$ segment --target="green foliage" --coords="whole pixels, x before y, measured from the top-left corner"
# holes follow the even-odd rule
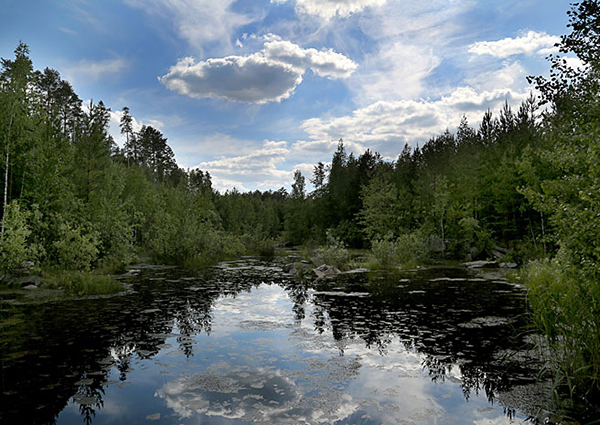
[[[405,268],[409,268],[414,267],[428,259],[429,255],[428,240],[422,232],[414,232],[403,234],[396,238],[390,233],[384,237],[373,241],[371,251],[377,262],[379,267],[386,269],[400,265]]]
[[[400,235],[396,241],[396,260],[405,267],[412,266],[427,260],[429,254],[428,239],[422,232],[416,231],[406,234]]]
[[[532,263],[526,272],[534,323],[547,336],[551,349],[551,365],[557,376],[556,386],[559,397],[565,398],[578,416],[588,419],[599,416],[597,401],[600,397],[600,291],[598,267],[600,263],[600,140],[600,124],[597,117],[600,112],[600,58],[598,54],[598,41],[600,37],[600,8],[597,1],[585,0],[573,4],[569,12],[571,33],[563,36],[559,48],[561,54],[574,53],[587,65],[582,69],[574,70],[559,56],[551,56],[552,67],[549,80],[543,77],[533,78],[542,94],[542,101],[553,106],[545,121],[546,129],[544,143],[539,149],[529,154],[521,164],[521,172],[527,177],[521,191],[542,215],[548,217],[553,238],[559,250],[553,261]],[[593,408],[595,402],[597,406],[593,412],[585,411]]]
[[[98,233],[93,231],[88,231],[84,226],[67,222],[59,225],[58,232],[58,239],[53,243],[54,253],[57,265],[63,269],[72,270],[89,270],[96,261],[99,253],[98,246],[99,246]]]
[[[371,251],[377,262],[379,267],[385,269],[390,268],[396,265],[396,248],[397,248],[395,240],[393,240],[392,234],[388,234],[385,238],[376,239],[372,242],[372,246]]]
[[[345,269],[350,259],[350,255],[346,246],[342,240],[334,236],[331,231],[327,231],[327,241],[326,245],[317,249],[315,263],[324,264],[334,266],[340,269]]]
[[[119,282],[108,275],[97,275],[89,272],[75,271],[62,271],[44,275],[44,280],[49,286],[58,288],[64,290],[65,294],[71,296],[103,295],[110,294],[114,294],[123,291],[123,285]]]
[[[524,271],[524,279],[527,285],[529,302],[531,306],[533,324],[548,337],[550,351],[548,360],[550,371],[556,374],[555,386],[559,394],[568,394],[568,402],[565,406],[568,410],[583,411],[594,405],[600,395],[600,308],[600,286],[597,281],[583,279],[579,272],[563,267],[564,260],[560,257],[552,262],[548,260],[531,262]]]
[[[274,240],[268,238],[264,239],[259,236],[246,234],[242,235],[241,239],[245,247],[245,253],[252,255],[258,255],[264,257],[274,257],[276,249],[276,244]]]
[[[31,242],[31,231],[28,223],[28,219],[31,214],[27,211],[23,211],[17,201],[13,201],[6,208],[6,216],[4,234],[2,239],[0,239],[0,271],[7,272],[11,272],[21,267],[21,264],[26,261],[36,261],[40,253],[40,247],[36,244]]]
[[[398,222],[402,213],[399,203],[398,189],[391,179],[391,175],[387,174],[377,174],[368,185],[363,187],[362,192],[363,204],[363,208],[359,213],[360,221],[367,238],[371,240],[381,238],[390,233],[398,233],[400,227]]]

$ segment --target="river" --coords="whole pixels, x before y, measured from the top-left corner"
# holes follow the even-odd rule
[[[544,416],[545,387],[534,380],[539,366],[533,338],[525,329],[526,293],[522,285],[511,283],[499,274],[484,275],[459,267],[442,267],[402,272],[347,272],[330,281],[298,281],[281,271],[287,258],[268,260],[245,258],[202,270],[140,265],[121,278],[130,289],[119,296],[33,302],[7,297],[0,302],[0,343],[2,359],[2,388],[0,418],[2,424],[348,424],[457,424],[492,425],[528,423]]]

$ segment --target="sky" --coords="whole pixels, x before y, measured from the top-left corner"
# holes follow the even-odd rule
[[[358,155],[369,149],[392,161],[407,144],[414,148],[446,130],[455,131],[463,116],[476,128],[487,108],[496,113],[506,101],[515,109],[533,90],[525,78],[529,75],[548,75],[549,67],[546,57],[553,52],[561,34],[567,33],[569,1],[558,0],[87,0],[0,0],[0,58],[12,58],[20,40],[29,46],[35,69],[55,68],[85,102],[102,100],[111,110],[111,133],[119,145],[124,142],[118,128],[123,106],[129,107],[137,128],[149,124],[165,134],[181,168],[198,168],[211,173],[215,189],[264,190],[289,187],[296,168],[309,180],[315,163],[329,162],[341,138],[347,150]]]

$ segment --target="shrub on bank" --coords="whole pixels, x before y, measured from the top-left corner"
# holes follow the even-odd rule
[[[419,263],[425,261],[428,257],[429,253],[428,240],[421,232],[413,232],[401,235],[398,238],[394,239],[392,234],[388,234],[384,238],[373,240],[371,252],[377,262],[377,266],[381,268],[389,268],[400,265],[406,268],[414,267]]]
[[[600,287],[599,282],[572,269],[562,266],[560,261],[541,260],[530,262],[524,270],[524,276],[527,287],[533,325],[546,336],[550,349],[548,363],[550,370],[555,376],[555,392],[558,400],[566,398],[566,410],[584,411],[591,408],[600,398]],[[589,412],[591,418],[600,412]]]
[[[316,254],[315,262],[321,264],[326,264],[337,267],[339,269],[344,269],[350,260],[350,254],[343,241],[333,235],[331,231],[327,231],[327,241],[326,245],[317,249]]]

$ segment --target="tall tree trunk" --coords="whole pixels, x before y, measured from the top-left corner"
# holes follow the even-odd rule
[[[7,146],[5,168],[5,183],[4,187],[3,206],[3,212],[1,228],[1,232],[0,241],[4,241],[5,226],[7,206],[8,187],[9,167],[9,157],[10,145]]]
[[[12,129],[13,119],[12,109],[14,109],[14,102],[11,109],[11,117],[6,138],[6,150],[5,173],[5,180],[3,202],[3,213],[2,217],[1,230],[0,241],[4,241],[5,228],[6,216],[8,196],[9,171],[10,149],[10,133]]]
[[[545,256],[547,251],[545,236],[544,217],[543,212],[540,212],[541,222],[542,241],[543,245],[544,253]]]

